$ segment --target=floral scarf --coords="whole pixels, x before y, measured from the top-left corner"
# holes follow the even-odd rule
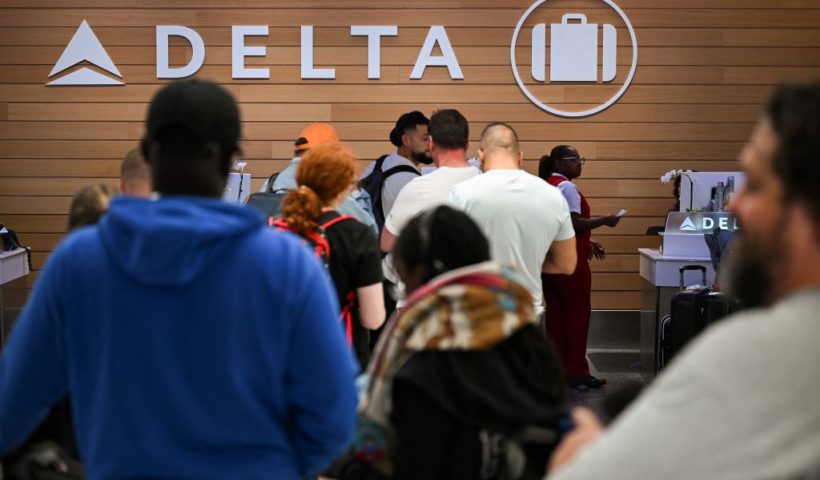
[[[521,328],[535,321],[530,293],[523,287],[520,277],[512,271],[493,262],[486,262],[450,271],[435,278],[414,292],[408,299],[404,312],[386,327],[367,370],[369,381],[359,407],[359,423],[353,450],[359,460],[369,463],[387,475],[393,475],[392,457],[395,440],[390,418],[392,410],[392,384],[394,376],[414,353],[427,350],[477,350],[488,349],[508,338]]]

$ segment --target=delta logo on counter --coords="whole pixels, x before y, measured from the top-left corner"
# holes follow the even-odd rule
[[[678,232],[685,233],[702,234],[711,232],[716,228],[726,231],[735,231],[740,229],[737,219],[729,213],[721,212],[703,212],[701,213],[693,213],[685,216],[676,229]],[[670,220],[673,218],[670,213]]]
[[[637,67],[638,47],[635,32],[627,16],[612,0],[588,0],[585,6],[602,2],[607,8],[580,8],[576,4],[568,11],[551,7],[551,0],[536,0],[524,13],[515,27],[510,47],[510,63],[515,81],[526,98],[539,108],[554,115],[573,118],[589,116],[601,112],[619,100],[631,84]],[[78,65],[83,66],[49,82],[47,86],[121,86],[125,84],[123,77],[86,20],[84,19],[50,73],[49,78]],[[176,79],[189,77],[197,73],[205,63],[206,46],[202,37],[194,29],[180,25],[156,25],[156,79]],[[266,57],[268,48],[258,39],[254,45],[254,37],[266,37],[269,33],[269,25],[231,25],[231,73],[233,79],[270,79],[270,69],[263,66],[247,67],[247,57]],[[430,26],[409,77],[412,81],[421,79],[428,67],[444,67],[454,82],[465,78],[453,46],[443,25]],[[367,37],[367,79],[380,80],[381,38],[398,36],[398,25],[351,25],[350,32],[351,37]],[[542,88],[551,85],[577,85],[595,87],[587,92],[602,92],[602,98],[613,90],[612,81],[620,85],[616,92],[597,105],[583,110],[569,110],[555,106],[565,101]],[[302,80],[335,80],[337,71],[331,66],[315,66],[314,61],[314,26],[301,25],[300,74]],[[618,49],[622,45],[616,25],[608,23],[595,23],[594,18],[608,19],[615,18],[608,10],[615,11],[619,20],[614,22],[627,30],[631,48],[631,60],[628,71],[619,72]],[[171,36],[186,40],[191,53],[187,65],[170,66],[169,49]],[[519,67],[517,58],[530,58],[528,72]],[[522,33],[530,38],[531,42],[518,42]]]

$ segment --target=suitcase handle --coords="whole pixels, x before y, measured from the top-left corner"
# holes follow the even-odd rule
[[[578,13],[569,13],[562,16],[562,24],[569,24],[569,20],[578,20],[583,25],[587,24],[587,19],[586,15]]]
[[[706,276],[706,267],[699,265],[685,265],[679,268],[680,278],[680,289],[685,289],[686,287],[684,277],[685,271],[696,270],[700,270],[702,274],[702,285],[706,286],[707,281]]]

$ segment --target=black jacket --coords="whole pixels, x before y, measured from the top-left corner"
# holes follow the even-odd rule
[[[527,326],[491,349],[470,351],[426,351],[414,355],[396,374],[392,388],[393,412],[392,419],[397,437],[394,462],[396,479],[479,479],[542,478],[551,451],[557,441],[561,423],[567,418],[566,394],[563,373],[556,357],[542,335],[532,326]],[[382,479],[386,477],[372,470],[369,466],[349,457],[337,463],[331,474],[343,480]],[[526,460],[523,473],[518,476],[512,475],[507,457],[508,443],[513,451],[519,448]],[[534,428],[545,437],[532,442],[519,438],[527,427]]]

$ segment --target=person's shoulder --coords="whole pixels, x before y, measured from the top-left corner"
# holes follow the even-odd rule
[[[99,232],[99,224],[82,226],[68,234],[53,251],[49,258],[49,261],[54,261],[62,257],[69,257],[67,258],[82,256],[87,253],[97,253],[102,252],[101,247],[101,238]]]
[[[346,234],[353,234],[358,237],[366,233],[372,233],[372,230],[366,225],[354,217],[348,215],[342,220],[340,220],[329,227],[327,232],[334,232],[332,231],[342,232]]]
[[[398,194],[397,199],[400,198],[411,198],[417,195],[424,190],[426,186],[430,184],[431,181],[429,177],[433,174],[420,176],[416,175],[405,184]]]
[[[480,192],[484,191],[484,185],[491,184],[497,180],[492,177],[493,176],[485,174],[478,174],[457,183],[452,187],[452,191],[465,192]]]
[[[408,159],[394,152],[386,156],[382,166],[385,171],[391,168],[401,165],[407,165],[415,167],[415,165]]]
[[[244,240],[236,247],[242,249],[252,258],[262,259],[264,258],[277,259],[300,252],[302,241],[298,235],[290,232],[280,231],[276,229],[261,226],[244,236]]]
[[[788,357],[799,358],[798,362],[805,365],[812,364],[810,356],[820,362],[820,349],[816,349],[816,340],[820,334],[820,322],[817,322],[816,313],[820,308],[820,288],[801,292],[782,300],[770,307],[753,309],[737,313],[711,326],[693,346],[693,357],[706,359],[711,358],[718,358],[735,360],[745,358],[749,361],[754,357],[765,363]]]

